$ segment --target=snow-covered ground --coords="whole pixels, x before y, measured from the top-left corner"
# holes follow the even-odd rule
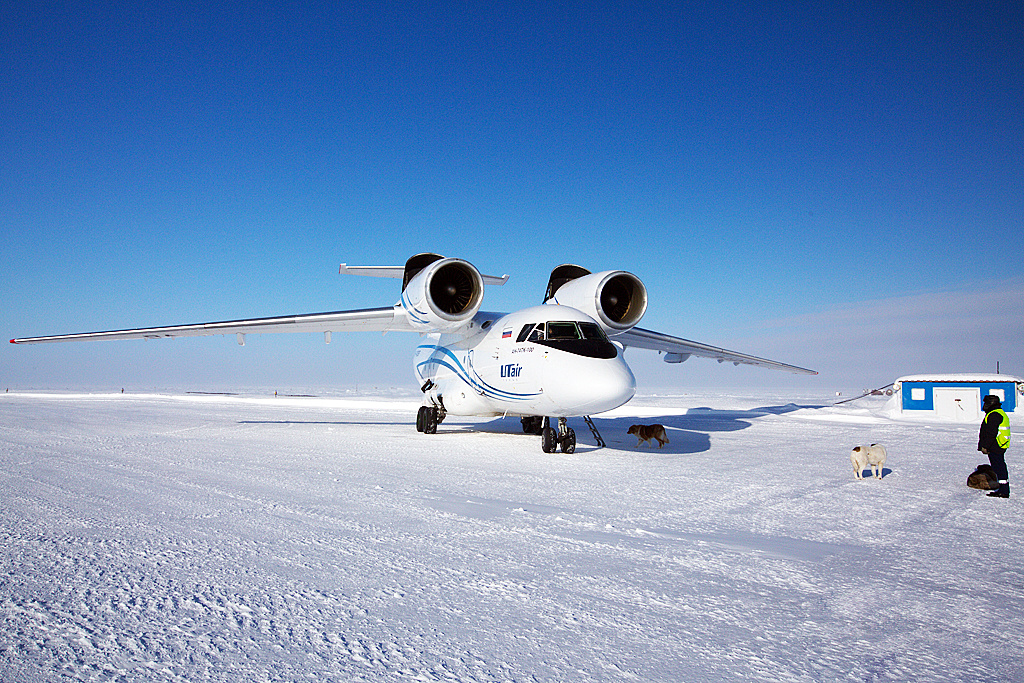
[[[599,450],[582,421],[571,421],[581,442],[575,454],[542,454],[538,437],[522,435],[518,419],[479,421],[449,418],[432,437],[414,431],[415,397],[355,399],[172,395],[0,394],[0,673],[2,681],[406,681],[1024,680],[1024,487],[1005,501],[965,487],[967,475],[986,458],[976,451],[977,426],[893,421],[877,398],[835,407],[823,397],[705,393],[672,397],[644,397],[595,420],[609,446]],[[890,452],[883,479],[855,480],[848,455],[853,444],[883,442]],[[636,421],[664,423],[672,442],[663,449],[636,449],[625,429]],[[1024,480],[1024,450],[1010,445],[1011,487]]]

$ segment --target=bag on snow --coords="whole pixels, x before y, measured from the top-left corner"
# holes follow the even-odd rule
[[[984,490],[995,490],[999,488],[997,475],[991,465],[981,463],[967,479],[967,486],[972,488]]]

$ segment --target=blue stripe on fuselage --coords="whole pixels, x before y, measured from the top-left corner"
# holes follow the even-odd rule
[[[420,370],[426,366],[432,364],[448,368],[454,372],[457,377],[479,393],[487,397],[504,400],[528,400],[541,394],[538,392],[525,394],[506,391],[495,387],[484,381],[473,368],[472,375],[462,364],[456,356],[446,347],[433,345],[420,345],[416,350],[432,350],[431,358],[417,364],[416,368],[422,378],[424,374]],[[436,352],[440,352],[452,362],[435,357]]]

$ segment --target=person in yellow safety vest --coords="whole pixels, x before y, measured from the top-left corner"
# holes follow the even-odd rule
[[[988,493],[989,497],[1009,498],[1008,470],[1005,461],[1005,453],[1010,441],[1010,427],[1008,415],[1001,409],[1001,401],[998,396],[988,395],[984,398],[982,407],[986,414],[980,426],[978,450],[987,455],[992,466],[996,473],[999,485],[998,490]]]

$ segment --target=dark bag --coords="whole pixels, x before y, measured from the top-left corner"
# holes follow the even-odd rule
[[[972,488],[984,490],[995,490],[999,488],[997,475],[991,465],[985,464],[981,464],[976,469],[967,479],[967,486]]]

